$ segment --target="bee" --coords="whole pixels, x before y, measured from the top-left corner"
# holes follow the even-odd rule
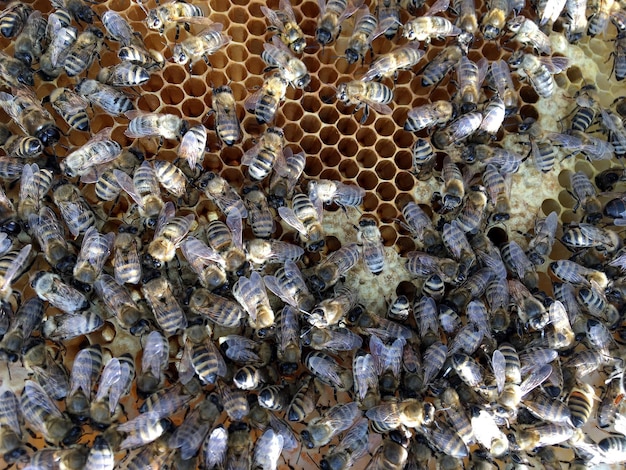
[[[210,331],[209,327],[202,325],[195,325],[185,330],[185,349],[183,353],[183,360],[187,355],[191,366],[200,379],[203,384],[213,384],[217,381],[218,377],[225,377],[227,370],[226,365],[222,356],[210,337]]]
[[[228,432],[220,425],[211,431],[206,437],[202,445],[201,454],[204,462],[205,468],[213,468],[225,464],[228,442]]]
[[[569,248],[577,249],[582,248],[596,248],[596,250],[609,254],[614,252],[621,247],[621,241],[615,232],[597,227],[590,224],[580,223],[565,230],[561,239],[564,244]]]
[[[424,51],[419,49],[419,43],[415,42],[410,42],[399,47],[374,59],[368,70],[361,78],[362,81],[380,80],[385,77],[390,77],[396,75],[399,70],[404,69],[410,69],[418,63],[424,54]]]
[[[403,29],[403,37],[413,41],[424,41],[428,44],[432,38],[441,38],[459,35],[463,30],[453,25],[450,21],[445,18],[433,15],[447,9],[449,5],[449,0],[437,0],[425,14],[417,18],[411,20],[404,24]]]
[[[389,305],[387,312],[387,316],[392,320],[403,322],[407,320],[409,316],[412,312],[412,308],[411,303],[408,298],[404,295],[398,295]]]
[[[256,468],[261,468],[265,470],[276,470],[278,467],[278,462],[283,450],[283,436],[277,433],[272,429],[270,428],[265,430],[263,434],[258,439],[255,445],[253,457],[253,463]]]
[[[31,380],[27,380],[24,385],[24,389],[20,398],[20,407],[25,418],[32,427],[43,435],[46,441],[57,445],[61,443],[69,445],[77,441],[81,434],[81,428],[72,424],[70,420],[65,417],[39,384]]]
[[[282,268],[278,269],[273,276],[264,276],[264,282],[267,288],[271,291],[287,304],[291,306],[308,312],[315,304],[314,298],[309,291],[303,276],[295,262],[287,260]]]
[[[7,156],[4,160],[7,165],[4,173],[7,174],[7,179],[14,179],[22,173],[14,171],[15,165],[21,165],[14,159],[21,159],[36,158],[42,153],[43,149],[41,141],[34,137],[29,137],[17,134],[10,135],[10,133],[1,145]],[[8,164],[12,162],[12,166]]]
[[[95,166],[104,164],[116,159],[122,152],[121,146],[116,142],[110,139],[112,128],[106,128],[93,135],[91,139],[81,147],[67,155],[60,165],[62,171],[69,177],[81,176],[87,173]]]
[[[613,145],[615,154],[619,156],[626,154],[626,128],[623,123],[621,117],[609,110],[601,109],[600,111],[603,125],[609,133],[610,141]],[[602,153],[601,151],[596,153]],[[599,145],[602,146],[601,142]]]
[[[371,49],[371,43],[374,38],[374,33],[377,32],[378,24],[378,19],[369,12],[369,8],[362,6],[357,11],[355,17],[355,23],[353,31],[345,51],[345,58],[349,64],[355,64],[360,58],[363,63],[368,49]]]
[[[0,450],[4,461],[7,465],[11,465],[15,463],[23,463],[31,458],[27,454],[27,450],[22,440],[22,434],[20,426],[20,421],[19,400],[11,390],[6,390],[0,397],[2,404],[0,411]]]
[[[475,2],[474,0],[453,0],[453,9],[457,16],[456,26],[466,33],[475,34],[478,29],[478,25]]]
[[[300,422],[306,419],[315,409],[317,400],[320,394],[316,381],[308,375],[303,379],[292,399],[287,410],[286,415],[287,419],[291,422]]]
[[[532,427],[526,428],[517,432],[514,438],[514,446],[522,450],[528,451],[540,447],[556,445],[569,439],[573,436],[574,431],[571,427],[555,424],[545,424]]]
[[[118,432],[122,432],[130,434],[120,443],[119,450],[129,449],[146,445],[158,439],[165,431],[169,426],[168,420],[163,419],[157,412],[148,412],[139,415],[131,420],[118,425],[116,429]]]
[[[133,173],[139,164],[143,159],[143,155],[136,151],[124,149],[116,159],[102,169],[96,168],[89,169],[80,179],[82,183],[94,183],[94,190],[97,197],[103,201],[115,201],[119,196],[121,189],[115,176],[115,169],[128,174]]]
[[[78,75],[89,68],[100,51],[104,44],[104,35],[101,30],[95,27],[90,27],[77,36],[76,40],[72,45],[64,62],[63,66],[68,76],[71,77]]]
[[[285,205],[285,199],[292,199],[294,188],[304,169],[306,162],[306,157],[303,151],[295,155],[288,146],[283,149],[283,158],[278,160],[274,165],[273,172],[270,178],[269,195],[269,202],[272,207],[277,208]]]
[[[134,33],[127,21],[120,13],[112,10],[107,10],[101,17],[102,24],[105,28],[110,38],[118,42],[123,46],[129,46],[133,41],[134,37]]]
[[[285,144],[283,130],[276,127],[269,127],[255,145],[244,153],[241,164],[249,166],[248,173],[251,179],[255,181],[260,181],[266,178],[270,173],[277,159],[282,157],[283,148]]]
[[[46,32],[48,23],[39,11],[33,11],[27,19],[25,27],[16,39],[14,43],[14,57],[28,66],[32,64],[33,60],[38,61],[44,52],[46,39]],[[0,18],[0,26],[2,20]]]
[[[113,66],[103,68],[98,72],[97,79],[99,82],[115,87],[128,87],[139,86],[149,81],[150,75],[146,69],[139,65],[128,62],[122,62]]]
[[[197,275],[202,286],[209,289],[213,289],[222,285],[227,281],[227,275],[225,269],[225,263],[222,257],[203,242],[192,236],[187,236],[181,245],[181,250],[186,259],[190,267]]]
[[[281,73],[276,72],[265,79],[263,84],[260,89],[248,97],[244,104],[247,110],[254,113],[258,123],[260,124],[273,122],[279,106],[285,98],[289,82]]]
[[[510,204],[509,200],[510,186],[510,178],[507,178],[508,175],[502,175],[495,166],[488,164],[483,173],[483,182],[490,196],[491,201],[494,207],[494,213],[492,217],[494,221],[502,221],[510,219]]]
[[[129,111],[124,114],[130,119],[127,130],[123,133],[130,138],[157,137],[162,139],[175,140],[182,138],[187,131],[189,126],[188,122],[173,114],[148,113],[137,111]]]
[[[501,456],[509,451],[509,442],[507,437],[499,428],[494,418],[490,412],[473,405],[470,410],[471,416],[471,423],[476,439],[480,445],[488,450],[492,456]]]
[[[312,351],[306,357],[304,363],[305,367],[321,382],[332,387],[338,391],[344,391],[352,388],[352,372],[340,366],[334,358],[320,351]],[[356,402],[352,402],[356,407]]]
[[[233,295],[236,299],[249,315],[249,323],[251,327],[255,329],[260,336],[265,336],[266,330],[274,328],[275,316],[268,299],[262,279],[258,272],[254,271],[250,276],[250,278],[240,277],[238,281],[233,288]]]
[[[172,449],[180,449],[180,455],[183,460],[187,460],[191,458],[196,454],[209,430],[213,425],[220,413],[218,406],[213,402],[212,398],[206,398],[198,404],[195,407],[186,417],[179,427],[172,433],[168,440],[168,446]]]
[[[483,119],[482,113],[477,112],[471,112],[463,115],[453,121],[445,128],[435,131],[431,139],[432,144],[438,149],[444,149],[452,145],[457,145],[461,142],[466,139],[479,129]]]
[[[192,380],[191,376],[184,386],[180,381],[169,387],[160,389],[156,392],[146,398],[145,402],[139,407],[139,412],[144,413],[150,411],[155,412],[162,416],[167,416],[172,414],[190,401],[192,397],[188,395],[195,386],[200,384],[198,381]]]
[[[421,241],[426,251],[430,252],[441,245],[441,237],[439,233],[434,227],[430,218],[421,208],[420,206],[411,201],[402,208],[402,214],[405,222],[400,224],[408,230],[414,239]]]
[[[325,0],[318,0],[320,12],[315,33],[316,40],[323,46],[327,45],[336,40],[341,31],[343,22],[357,11],[363,4],[363,0],[329,0],[327,4]]]
[[[529,242],[528,249],[528,256],[535,265],[543,264],[545,256],[549,255],[555,240],[555,235],[558,222],[558,215],[556,212],[552,212],[545,218],[537,218],[535,221],[534,236]]]
[[[426,65],[423,71],[422,82],[422,87],[427,87],[441,82],[452,68],[456,66],[460,59],[467,54],[470,45],[473,40],[473,36],[468,33],[460,33],[453,43],[448,45],[430,62]]]
[[[10,157],[0,157],[0,178],[7,181],[13,181],[17,179],[20,179],[23,172],[23,168],[25,165],[14,158]],[[3,208],[3,212],[12,213],[14,212],[13,204],[5,194],[2,198],[4,207],[5,204],[7,208]],[[40,149],[43,150],[39,141],[35,139]],[[0,218],[2,220],[8,219],[3,214]]]
[[[392,39],[396,34],[401,23],[400,18],[400,2],[397,0],[379,0],[376,10],[378,16],[377,25],[372,35],[372,40],[383,34],[389,39]],[[361,7],[357,12],[363,8]]]
[[[50,265],[62,271],[63,263],[71,260],[72,254],[65,237],[64,230],[57,218],[55,213],[48,207],[43,207],[38,215],[34,214],[30,215],[28,221],[32,233],[37,240],[40,246],[46,260]]]
[[[274,11],[265,6],[261,6],[261,11],[268,20],[270,24],[269,30],[277,31],[278,35],[285,45],[291,49],[296,54],[301,54],[306,46],[306,39],[302,30],[298,24],[293,9],[289,0],[280,0],[279,6],[279,10]]]
[[[456,68],[457,74],[457,81],[459,85],[459,94],[461,103],[460,108],[463,113],[475,111],[477,103],[480,97],[480,88],[487,72],[488,62],[485,58],[480,59],[477,64],[473,62],[466,56],[462,56]]]
[[[422,403],[416,399],[406,399],[398,402],[387,402],[374,407],[367,410],[365,414],[368,419],[375,422],[381,422],[387,429],[392,430],[404,426],[410,428],[420,428],[430,425],[434,420],[434,406],[426,402]]]
[[[216,295],[205,289],[196,288],[189,301],[189,307],[192,312],[207,317],[216,324],[229,328],[238,327],[246,315],[246,311],[237,303],[231,300]]]
[[[251,458],[251,448],[252,440],[250,437],[250,429],[247,423],[240,421],[236,421],[231,423],[228,429],[228,441],[226,455],[226,468],[240,469],[251,468],[252,463]]]
[[[470,270],[476,261],[476,256],[464,232],[458,226],[455,221],[444,225],[442,235],[442,241],[452,256],[459,264],[459,271],[456,279],[463,282],[467,277]]]
[[[85,233],[79,254],[73,271],[73,275],[75,280],[84,284],[93,284],[101,273],[103,267],[111,252],[114,237],[114,233],[108,233],[104,235],[100,234],[96,228],[92,226]]]
[[[532,20],[520,15],[511,19],[507,24],[508,28],[514,35],[513,37],[523,44],[526,45],[530,44],[534,47],[536,51],[548,55],[552,54],[550,41],[547,35],[540,30],[538,25]]]
[[[313,203],[307,195],[299,193],[294,196],[292,202],[292,208],[284,207],[279,207],[278,212],[282,219],[289,225],[298,231],[306,240],[306,250],[313,252],[321,250],[325,244],[324,233],[321,222],[322,220],[322,212]]]
[[[361,205],[366,191],[356,185],[349,185],[336,181],[322,179],[310,181],[308,186],[310,199],[319,207],[319,205],[334,203],[343,208],[350,206],[356,207]]]
[[[41,104],[32,91],[26,89],[22,88],[16,91],[14,96],[4,92],[0,92],[0,102],[3,108],[7,113],[19,126],[25,133],[40,140],[44,147],[50,146],[55,144],[60,138],[60,131],[56,125],[54,120],[50,114]]]
[[[391,114],[392,110],[388,105],[393,99],[393,94],[392,90],[382,83],[359,80],[353,80],[353,81],[341,83],[337,89],[336,95],[337,99],[347,105],[356,105],[353,114],[362,108],[364,109],[360,122],[364,124],[369,115],[369,107],[381,114]]]
[[[138,238],[133,233],[132,227],[120,227],[113,243],[114,255],[113,261],[115,280],[122,285],[127,283],[132,284],[136,284],[140,281],[142,273],[141,265],[138,254],[139,242]]]
[[[89,416],[89,412],[93,387],[100,373],[102,366],[102,355],[101,346],[97,345],[91,345],[79,351],[74,360],[70,377],[70,389],[66,399],[66,409],[69,414],[79,420],[79,422],[86,420]]]
[[[48,47],[39,59],[39,71],[45,80],[52,80],[59,76],[64,68],[64,64],[71,49],[78,37],[78,30],[68,23],[64,23],[58,15],[50,15],[48,19],[47,36],[49,43]]]
[[[335,405],[318,418],[312,419],[301,433],[301,437],[306,447],[310,449],[323,446],[330,442],[334,436],[350,428],[357,417],[359,413],[358,405],[355,401],[350,403]]]
[[[310,313],[307,317],[307,321],[313,326],[320,328],[326,328],[338,324],[342,319],[351,309],[355,308],[358,302],[358,297],[356,293],[345,287],[337,289],[334,297],[322,300]]]
[[[28,4],[18,1],[13,1],[7,5],[7,6],[0,14],[0,33],[7,38],[12,38],[18,35],[26,25],[29,15],[33,12],[33,8]]]
[[[504,105],[507,115],[517,109],[518,105],[518,96],[513,83],[509,66],[507,62],[502,59],[491,63],[490,72],[491,81]]]
[[[94,284],[94,288],[97,294],[107,307],[110,313],[115,316],[122,327],[129,330],[132,334],[137,335],[142,334],[147,325],[139,308],[131,296],[130,292],[122,285],[106,273],[102,273],[98,278]]]
[[[56,465],[69,469],[75,469],[84,468],[88,456],[89,448],[85,445],[77,444],[65,449],[59,448],[46,448],[38,451],[33,454],[30,460],[29,465],[45,468],[53,467]]]
[[[32,277],[31,285],[40,299],[47,301],[52,305],[67,313],[74,313],[89,308],[89,302],[81,292],[64,283],[58,275],[41,271]]]
[[[95,215],[87,203],[82,196],[79,189],[76,186],[69,183],[61,183],[54,189],[53,194],[54,203],[56,204],[66,225],[73,236],[77,237],[81,234],[85,234],[89,228],[95,225]]]
[[[21,177],[17,215],[22,221],[28,222],[31,215],[37,215],[42,207],[42,201],[52,184],[53,177],[52,172],[46,169],[40,170],[37,164],[27,164],[23,166]]]
[[[559,73],[567,69],[569,65],[568,59],[564,57],[537,57],[531,54],[527,54],[522,51],[518,51],[513,54],[509,60],[509,64],[516,70],[520,76],[528,78],[538,95],[543,98],[547,98],[552,96],[556,85],[552,75]]]
[[[313,349],[336,353],[340,351],[348,351],[360,348],[362,344],[362,338],[348,329],[343,327],[333,329],[312,327],[302,337],[303,346],[310,347]]]
[[[353,377],[355,392],[358,398],[360,404],[363,409],[369,409],[376,405],[380,401],[379,383],[379,379],[374,358],[372,354],[365,354],[361,352],[357,352],[354,357],[352,365]]]
[[[174,295],[172,287],[168,281],[161,276],[144,284],[141,289],[144,296],[153,313],[158,324],[167,337],[174,335],[179,331],[185,329],[187,325],[187,320],[185,315]]]
[[[474,188],[468,193],[462,210],[456,217],[456,222],[459,228],[466,233],[476,234],[483,222],[488,199],[484,188],[478,187],[479,188]]]
[[[273,36],[271,45],[268,43],[264,44],[264,51],[261,57],[265,61],[269,68],[278,68],[279,72],[283,78],[297,88],[305,88],[310,82],[310,77],[305,63],[293,55],[291,51],[277,38]]]
[[[28,66],[18,59],[13,58],[5,53],[0,51],[0,83],[6,87],[17,88],[23,87],[25,85],[30,86],[34,85],[33,71]]]
[[[16,362],[19,358],[21,354],[25,340],[29,338],[34,330],[39,328],[43,319],[44,307],[42,300],[37,297],[32,297],[24,302],[17,311],[0,343],[0,357],[11,362]]]
[[[153,166],[148,161],[144,161],[135,172],[132,178],[127,174],[122,171],[115,169],[113,172],[116,180],[121,189],[125,191],[137,205],[140,215],[145,221],[147,227],[152,228],[156,226],[160,214],[164,206],[164,203],[160,194],[160,190]]]
[[[50,317],[43,323],[42,331],[45,338],[55,341],[64,341],[69,340],[92,333],[100,329],[104,324],[104,320],[99,314],[94,311],[81,311],[74,313],[67,313]],[[64,299],[66,303],[65,309],[69,309],[69,303],[74,299]],[[61,308],[51,302],[49,302],[57,308]],[[36,293],[42,298],[39,292]],[[77,290],[76,293],[80,294]]]
[[[236,112],[236,105],[231,88],[227,85],[223,85],[213,90],[213,95],[212,106],[213,110],[216,114],[216,131],[221,141],[228,146],[231,146],[239,140],[241,136],[240,124]]]
[[[179,26],[178,23],[192,24],[202,24],[206,25],[212,23],[205,15],[203,11],[197,6],[181,1],[171,1],[148,11],[146,21],[148,28],[154,30],[158,31],[162,34],[166,28],[175,23],[178,31]],[[179,37],[177,31],[176,39]]]
[[[610,19],[614,10],[615,2],[612,0],[603,0],[595,3],[595,10],[589,19],[587,30],[587,34],[591,37],[605,33]]]
[[[444,282],[455,282],[458,276],[459,266],[457,262],[451,259],[445,258],[440,258],[423,252],[415,251],[407,253],[407,262],[406,266],[409,273],[419,277],[428,277],[434,274],[438,275]]]
[[[243,250],[242,239],[242,229],[243,231],[241,216],[236,208],[232,208],[226,219],[226,224],[218,220],[210,222],[206,228],[207,240],[210,247],[222,258],[226,271],[232,273],[238,273],[243,272],[247,269],[246,260],[246,256]]]
[[[122,92],[108,85],[98,82],[100,81],[84,78],[75,87],[75,92],[87,99],[91,104],[102,108],[105,112],[114,116],[122,115],[134,109],[132,101]]]
[[[208,199],[215,203],[219,210],[227,216],[236,208],[240,218],[247,218],[247,210],[244,203],[239,194],[224,178],[212,172],[205,172],[201,177],[198,183],[198,187],[204,191]]]
[[[131,355],[127,353],[117,358],[113,357],[108,360],[101,374],[97,392],[94,400],[90,406],[90,412],[91,420],[97,428],[102,428],[111,424],[112,420],[115,416],[117,407],[121,398],[129,393],[135,373],[134,361]]]
[[[367,448],[369,440],[368,433],[368,422],[366,418],[362,418],[357,420],[354,424],[345,434],[337,446],[332,449],[320,462],[320,470],[345,470],[352,467],[355,462],[367,453]]]
[[[208,137],[206,128],[202,124],[190,127],[188,131],[184,135],[181,140],[178,151],[178,158],[185,160],[188,164],[189,168],[194,170],[202,167],[202,163],[204,160],[204,156],[207,144],[207,139]]]
[[[163,56],[159,51],[153,50],[147,50],[143,45],[137,44],[132,44],[120,48],[118,51],[118,56],[121,61],[128,62],[138,65],[147,70],[159,69],[163,67],[165,63],[165,60]]]
[[[259,392],[258,401],[260,406],[266,409],[277,411],[285,410],[289,404],[290,396],[286,388],[278,385],[264,386]]]
[[[375,275],[379,275],[384,270],[384,261],[385,257],[384,246],[382,242],[382,237],[374,219],[366,218],[362,217],[359,221],[359,226],[357,236],[358,241],[362,246],[362,258],[370,272]]]
[[[623,393],[621,389],[620,380],[613,379],[608,384],[602,396],[596,412],[597,423],[600,428],[604,429],[610,426],[614,425],[616,417],[619,411],[620,404],[623,399]]]
[[[511,241],[502,245],[500,249],[503,261],[508,271],[519,279],[530,289],[537,289],[538,277],[535,268],[522,249],[515,241]]]
[[[232,38],[222,33],[223,25],[220,23],[214,23],[197,35],[191,36],[179,43],[175,45],[172,51],[172,59],[175,63],[183,65],[189,63],[189,69],[191,70],[194,64],[200,60],[204,60],[206,64],[210,64],[208,57],[230,43]]]
[[[596,196],[596,191],[593,185],[585,173],[579,171],[570,175],[570,184],[573,196],[574,196],[577,202],[575,210],[580,206],[586,215],[586,220],[592,224],[598,223],[602,217],[602,207]]]
[[[508,0],[494,0],[489,3],[488,11],[483,19],[482,24],[483,36],[488,40],[496,39],[503,31],[506,24],[506,20],[511,10],[511,2]]]
[[[52,0],[51,2],[55,8],[64,10],[69,14],[80,24],[81,21],[91,24],[93,21],[93,15],[98,16],[85,1],[79,0]]]
[[[331,254],[314,268],[314,274],[308,279],[315,291],[323,291],[333,286],[351,269],[356,265],[359,260],[361,251],[356,243],[352,243],[344,246]]]
[[[96,437],[90,450],[89,451],[85,465],[85,469],[106,468],[112,468],[114,465],[114,454],[110,444],[104,436],[101,435]]]
[[[90,127],[89,117],[85,111],[88,103],[86,99],[79,95],[75,91],[62,87],[58,87],[53,90],[47,99],[51,104],[53,108],[65,121],[71,127],[83,131],[89,131]]]
[[[282,375],[293,375],[298,369],[301,357],[301,352],[299,332],[299,326],[298,313],[295,307],[287,304],[278,315],[276,319],[277,331],[280,347],[277,351],[277,355],[279,360],[279,370]]]
[[[169,193],[178,198],[182,198],[186,191],[187,179],[183,171],[171,162],[163,160],[153,160],[154,173],[159,182]]]
[[[443,202],[443,210],[447,212],[455,209],[460,206],[465,195],[465,187],[463,177],[457,165],[451,161],[450,156],[445,156],[442,169],[442,177],[444,182],[442,202]]]

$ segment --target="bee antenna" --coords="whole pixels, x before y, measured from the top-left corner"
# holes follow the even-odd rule
[[[310,328],[309,328],[303,332],[300,336],[300,338],[302,338],[307,335],[311,331],[312,327]]]

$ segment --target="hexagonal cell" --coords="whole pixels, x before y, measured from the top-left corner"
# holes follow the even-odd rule
[[[315,157],[307,157],[305,166],[304,173],[310,177],[317,177],[321,172],[323,168],[322,163],[319,158]]]
[[[376,151],[379,156],[385,158],[392,157],[395,152],[395,146],[392,140],[379,138],[376,143],[375,148]]]
[[[323,126],[319,134],[321,139],[324,144],[329,145],[335,145],[339,140],[340,136],[339,132],[335,126]]]
[[[391,223],[395,220],[400,216],[399,212],[394,204],[388,203],[380,203],[376,211],[377,216],[382,223]],[[396,233],[394,228],[394,239]]]
[[[202,100],[194,98],[189,98],[182,103],[181,109],[184,115],[190,117],[198,117],[204,115],[206,111],[205,103]]]
[[[290,142],[298,142],[302,139],[303,135],[303,131],[301,126],[297,123],[289,122],[283,126],[284,131],[286,140]]]
[[[177,86],[165,86],[161,91],[161,97],[163,102],[167,104],[174,105],[178,104],[183,101],[185,95],[183,89]]]
[[[339,165],[339,170],[343,177],[342,179],[351,179],[357,176],[359,171],[359,167],[353,159],[343,159]]]
[[[382,182],[376,187],[376,192],[382,201],[392,201],[395,197],[397,193],[397,190],[394,184],[387,182]]]

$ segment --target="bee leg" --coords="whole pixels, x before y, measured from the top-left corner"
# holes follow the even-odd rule
[[[362,116],[360,120],[360,123],[363,124],[366,122],[369,116],[369,107],[370,106],[366,105],[364,107]],[[358,109],[358,106],[357,107]]]

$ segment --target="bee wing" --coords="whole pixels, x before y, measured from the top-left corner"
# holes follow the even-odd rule
[[[261,10],[264,15],[268,20],[271,26],[282,32],[284,30],[284,26],[282,21],[276,12],[267,7],[266,5],[261,6]],[[293,11],[290,12],[293,14]]]
[[[307,230],[303,223],[299,220],[293,210],[293,209],[284,206],[278,207],[278,212],[281,218],[289,225],[303,235],[307,235]]]
[[[569,62],[568,58],[564,57],[553,57],[547,56],[549,57],[539,57],[540,62],[547,68],[550,73],[555,74],[559,73],[565,70],[569,67]]]
[[[297,448],[299,444],[298,439],[292,430],[290,426],[281,419],[276,417],[275,413],[270,413],[270,424],[271,428],[283,438],[283,449],[287,451],[293,450]]]
[[[18,436],[21,436],[20,418],[19,420],[20,408],[19,401],[14,392],[10,390],[6,390],[0,397],[0,425],[5,425],[12,429]]]
[[[429,9],[423,16],[432,16],[440,12],[445,11],[449,8],[450,0],[437,0]]]
[[[365,354],[363,355],[356,355],[353,362],[353,370],[355,391],[361,400],[363,400],[369,390],[378,390],[378,376],[375,371],[375,360],[371,354]]]
[[[121,189],[125,191],[133,200],[139,207],[144,208],[143,199],[137,192],[134,185],[133,181],[128,174],[114,168],[113,173],[116,180]]]
[[[216,467],[221,468],[221,466],[225,460],[228,446],[228,432],[224,427],[220,425],[213,430],[205,439],[202,452],[206,468],[212,468]]]
[[[157,239],[162,233],[167,224],[170,220],[174,218],[175,214],[175,206],[171,201],[167,201],[162,207],[158,217],[155,229],[154,235],[154,239]]]
[[[313,357],[309,357],[307,361],[312,371],[330,381],[333,385],[337,387],[341,387],[343,383],[339,374],[336,367],[336,363],[329,363],[329,360],[315,356]]]
[[[551,141],[568,149],[573,149],[582,148],[583,144],[582,140],[578,137],[566,134],[556,133],[546,133],[546,137]]]
[[[253,112],[255,111],[260,98],[264,95],[264,90],[261,88],[249,96],[248,96],[244,102],[244,106],[247,111]]]
[[[297,23],[297,22],[290,0],[280,0],[279,3],[279,9],[287,15],[289,19],[290,20]]]
[[[22,412],[25,418],[29,421],[40,421],[42,413],[35,413],[40,416],[33,417],[33,413],[28,413],[33,409],[25,410],[24,403],[25,400],[29,401],[37,407],[42,409],[45,411],[44,415],[49,414],[56,417],[62,417],[62,413],[50,398],[41,386],[36,382],[28,379],[25,384],[20,403]]]
[[[492,359],[492,367],[494,372],[494,376],[496,380],[498,394],[501,394],[504,387],[506,378],[505,374],[506,364],[506,360],[503,354],[500,350],[496,349],[493,354]]]
[[[181,245],[181,250],[186,259],[191,262],[197,258],[203,259],[217,263],[225,267],[225,262],[222,256],[220,255],[201,241],[192,236],[188,236]]]
[[[147,427],[153,427],[161,418],[160,414],[155,411],[148,411],[150,412],[143,413],[128,421],[124,423],[119,424],[116,429],[119,431],[127,433],[140,433]]]
[[[346,7],[338,19],[338,22],[341,23],[351,16],[364,4],[364,0],[348,0]]]
[[[256,305],[253,298],[248,293],[253,291],[254,287],[253,282],[249,279],[241,276],[233,287],[232,293],[235,298],[246,311],[250,315],[255,322],[256,320]]]
[[[390,114],[394,111],[386,104],[374,101],[367,97],[363,95],[356,93],[355,98],[359,100],[376,111],[381,114]]]
[[[531,371],[529,375],[523,381],[520,385],[520,393],[522,398],[544,382],[551,375],[552,371],[552,366],[549,364],[545,364],[537,369]]]
[[[120,380],[122,372],[120,361],[116,358],[113,358],[107,362],[102,372],[96,396],[96,401],[102,400],[107,395],[114,384]]]
[[[92,376],[91,371],[93,370],[94,362],[91,351],[87,349],[80,350],[75,357],[70,378],[70,391],[69,395],[73,395],[80,388],[87,397],[91,396],[92,382]]]
[[[320,11],[319,13],[320,17],[323,16],[326,10],[326,4],[325,0],[318,0],[318,6]]]
[[[243,154],[241,162],[243,166],[244,165],[249,166],[257,155],[261,147],[261,140],[254,145],[254,146],[249,149]]]
[[[226,218],[226,223],[229,228],[231,232],[234,245],[241,250],[243,247],[242,234],[243,230],[242,215],[236,207],[230,209]]]
[[[268,427],[258,439],[255,445],[253,456],[253,463],[255,466],[264,470],[275,470],[277,467],[279,459],[283,449],[284,440],[282,435],[278,434],[272,429]]]
[[[149,334],[144,347],[142,361],[142,370],[144,373],[150,371],[154,377],[158,377],[163,369],[167,366],[169,355],[169,344],[162,334],[157,331],[153,331]]]
[[[2,277],[2,282],[0,285],[0,292],[9,287],[13,280],[16,275],[24,265],[27,259],[32,247],[29,243],[21,249],[15,259],[11,263],[8,267],[5,273]]]
[[[287,304],[283,309],[281,316],[280,331],[280,343],[283,350],[291,343],[299,344],[299,339],[298,330],[299,332],[298,314],[296,309]]]
[[[369,420],[381,422],[390,427],[397,428],[401,423],[398,407],[396,403],[388,403],[376,406],[366,411],[365,415]]]
[[[122,395],[128,392],[129,385],[134,372],[126,361],[120,361],[120,375],[119,380],[112,384],[109,394],[109,410],[111,414],[113,414]]]
[[[281,288],[276,277],[267,275],[263,277],[264,282],[266,287],[286,304],[290,305],[295,308],[299,306],[296,298],[283,290]]]
[[[195,374],[195,370],[193,366],[192,355],[192,350],[191,352],[192,345],[190,341],[186,341],[183,351],[181,359],[177,364],[177,368],[179,379],[182,384],[187,384],[193,378]]]

